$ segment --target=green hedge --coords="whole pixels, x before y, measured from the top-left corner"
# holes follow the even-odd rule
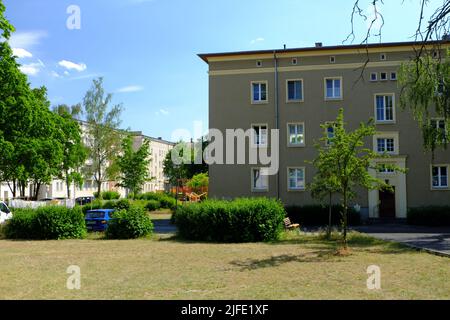
[[[149,192],[147,193],[141,194],[136,196],[135,199],[141,200],[145,200],[149,201],[152,200],[157,201],[160,203],[160,207],[163,208],[171,209],[175,209],[176,205],[176,199],[173,197],[165,193],[159,193]]]
[[[317,226],[328,225],[329,217],[329,210],[328,206],[314,205],[306,205],[304,206],[288,206],[285,208],[288,215],[292,223],[298,223],[302,226],[306,225],[313,226]],[[332,205],[332,225],[340,225],[342,220],[342,206],[338,205]],[[361,221],[360,214],[352,208],[348,208],[348,225],[359,225]]]
[[[131,206],[128,210],[124,210],[118,211],[114,213],[114,219],[110,221],[106,230],[106,237],[109,239],[133,239],[151,235],[153,230],[153,224],[150,218],[147,214],[145,210],[142,206]]]
[[[207,200],[201,203],[189,204],[178,208],[176,215],[175,222],[178,228],[179,236],[186,239],[193,240],[221,242],[247,242],[270,241],[278,239],[280,234],[283,229],[283,220],[285,216],[285,211],[281,203],[275,200],[264,198],[242,198],[231,201],[213,200]]]
[[[407,218],[407,222],[413,225],[436,226],[450,226],[450,206],[424,206],[422,207],[408,208]]]
[[[101,193],[102,197],[100,197],[104,200],[116,200],[120,199],[120,193],[116,191],[104,191],[102,192]],[[98,192],[94,192],[93,194],[95,198],[99,198],[98,196]]]
[[[73,239],[84,238],[86,235],[86,227],[84,217],[82,210],[78,207],[71,209],[58,206],[48,206],[35,209],[18,209],[14,210],[12,219],[7,222],[4,230],[6,238],[13,239],[34,239],[39,240],[62,239]]]
[[[146,209],[149,211],[153,211],[157,210],[161,208],[161,203],[159,201],[155,200],[148,200],[146,204]]]

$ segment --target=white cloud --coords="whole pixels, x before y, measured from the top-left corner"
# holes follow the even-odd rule
[[[31,31],[29,32],[17,32],[13,34],[12,35],[9,41],[10,46],[14,48],[24,48],[28,49],[31,47],[40,43],[42,38],[46,37],[47,33],[44,31]]]
[[[167,116],[171,113],[166,109],[161,108],[159,111],[155,112],[155,115],[159,116],[160,115]]]
[[[130,86],[123,87],[117,90],[118,93],[124,93],[135,92],[142,91],[144,88],[142,86],[132,85]]]
[[[22,48],[13,48],[13,54],[19,58],[30,58],[34,55],[28,51]]]
[[[81,72],[87,69],[87,68],[86,64],[82,63],[76,63],[66,60],[61,60],[63,61],[59,61],[58,63],[60,66],[69,70],[77,70],[75,71]]]
[[[50,73],[52,77],[56,78],[60,78],[62,76],[60,75],[56,72],[55,71],[51,71],[51,73]]]
[[[64,75],[68,76],[70,73],[66,70],[65,72],[64,70]]]
[[[251,43],[252,45],[257,43],[259,42],[263,42],[265,39],[261,37],[259,37],[250,41],[250,45]]]
[[[32,63],[28,64],[24,64],[19,67],[20,71],[27,75],[31,76],[35,76],[41,71],[42,65],[41,63]]]
[[[102,75],[97,73],[93,73],[91,74],[87,74],[83,75],[70,78],[70,80],[81,80],[85,79],[101,77]],[[69,73],[65,73],[65,75],[69,75]]]

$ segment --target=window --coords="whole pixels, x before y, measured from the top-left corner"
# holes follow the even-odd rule
[[[287,101],[290,102],[298,102],[303,101],[303,80],[299,79],[297,80],[287,80]]]
[[[385,53],[381,53],[380,55],[380,59],[381,61],[385,61],[387,58],[386,54]]]
[[[288,168],[288,190],[304,190],[305,188],[305,169],[303,168]]]
[[[381,81],[385,81],[389,78],[387,78],[387,73],[385,72],[381,72],[380,75],[380,79]]]
[[[304,128],[304,124],[302,123],[289,123],[288,126],[288,145],[291,146],[304,146],[305,144]]]
[[[394,138],[377,138],[377,152],[382,153],[386,152],[387,153],[394,153],[395,151],[395,149]]]
[[[393,122],[394,120],[394,97],[393,93],[388,95],[375,95],[376,105],[376,121],[379,122]]]
[[[434,129],[434,133],[436,141],[437,142],[442,141],[442,143],[445,143],[447,140],[446,131],[446,127],[445,120],[443,119],[431,119],[430,122],[431,127]]]
[[[372,72],[370,76],[370,80],[373,81],[377,81],[377,73],[376,72]]]
[[[397,73],[395,72],[391,72],[390,79],[392,81],[396,81],[397,79]]]
[[[291,62],[292,65],[297,65],[298,63],[298,59],[297,58],[293,58]]]
[[[262,67],[262,61],[261,60],[257,60],[256,62],[256,66],[258,67]]]
[[[336,62],[336,60],[335,56],[330,56],[330,63],[332,63],[332,64]]]
[[[268,176],[265,171],[268,171],[260,168],[252,168],[252,172],[251,176],[252,180],[252,191],[267,191],[268,189]]]
[[[380,164],[378,167],[378,172],[384,174],[391,174],[395,173],[395,171],[390,165],[386,164]]]
[[[252,137],[253,146],[266,146],[267,144],[267,125],[252,125],[253,132]]]
[[[448,165],[443,166],[439,165],[437,166],[432,166],[432,187],[435,188],[448,188]]]
[[[342,97],[342,78],[325,78],[325,100],[341,99]]]
[[[267,102],[267,82],[252,82],[252,103],[263,103]]]

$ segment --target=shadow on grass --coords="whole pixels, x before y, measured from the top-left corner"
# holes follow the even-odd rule
[[[303,254],[296,255],[292,254],[286,254],[275,256],[270,257],[265,259],[257,259],[235,260],[230,262],[230,264],[240,269],[240,271],[245,271],[271,267],[276,267],[286,263],[293,262],[304,263],[323,262],[327,262],[331,261],[335,262],[340,260],[331,260],[334,256],[334,250],[317,250],[319,251],[314,251]]]

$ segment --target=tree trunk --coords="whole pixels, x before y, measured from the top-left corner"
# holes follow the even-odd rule
[[[39,193],[41,185],[42,184],[38,182],[38,183],[35,184],[35,191],[34,200],[38,200]]]
[[[66,172],[66,185],[67,193],[67,197],[69,200],[71,196],[70,191],[70,182],[68,176],[68,172]]]
[[[343,237],[344,247],[346,250],[347,246],[347,209],[348,211],[347,202],[347,191],[345,188],[343,195],[343,230]]]
[[[332,221],[332,194],[330,191],[329,196],[329,219],[328,223],[327,238],[329,240],[331,239],[331,235]]]

